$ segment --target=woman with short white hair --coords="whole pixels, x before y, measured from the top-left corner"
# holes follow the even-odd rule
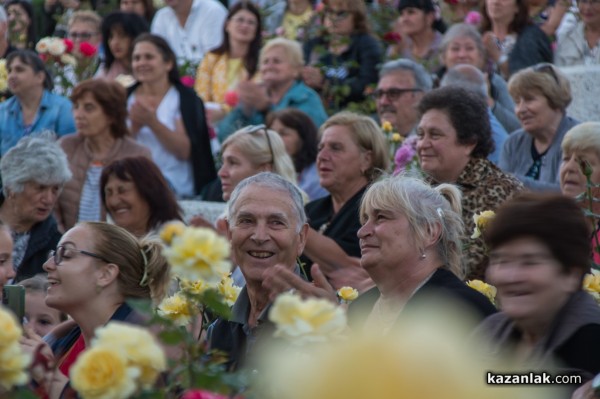
[[[46,261],[49,251],[54,249],[61,237],[52,214],[55,205],[65,183],[70,180],[72,175],[64,152],[51,133],[45,133],[38,136],[28,136],[22,139],[2,157],[0,168],[3,184],[2,193],[0,193],[0,219],[10,228],[14,242],[13,257],[16,273],[15,282],[43,272],[42,265]]]

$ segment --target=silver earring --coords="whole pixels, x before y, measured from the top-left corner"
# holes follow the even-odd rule
[[[421,260],[426,258],[427,256],[425,252],[423,252],[420,257]]]

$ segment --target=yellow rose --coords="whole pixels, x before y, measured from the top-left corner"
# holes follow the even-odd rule
[[[600,302],[600,272],[597,270],[592,270],[592,274],[585,274],[583,282],[583,289],[587,292],[591,294],[596,300]]]
[[[164,299],[158,306],[158,314],[173,321],[176,325],[185,326],[191,322],[192,314],[192,307],[196,306],[187,299],[184,293],[178,292],[172,296]]]
[[[344,310],[331,302],[323,299],[311,298],[304,300],[298,295],[290,293],[285,293],[278,296],[273,305],[269,314],[269,318],[276,326],[276,331],[274,336],[283,337],[298,345],[313,342],[323,342],[340,335],[346,326],[346,316]]]
[[[136,392],[136,385],[135,381],[139,374],[139,369],[127,366],[127,361],[123,353],[118,350],[102,346],[104,347],[92,348],[83,352],[76,361],[72,367],[70,373],[70,379],[72,387],[76,390],[83,399],[126,399]]]
[[[4,59],[0,59],[0,92],[6,91],[8,87],[7,84],[8,75],[6,67],[6,60]]]
[[[476,238],[480,237],[482,232],[488,227],[489,223],[493,220],[495,216],[495,212],[487,210],[473,215],[473,219],[475,224],[475,228],[471,238],[475,239]]]
[[[486,283],[480,280],[469,280],[466,284],[471,288],[475,289],[484,295],[493,303],[495,303],[495,298],[497,290],[494,286]]]
[[[185,224],[180,221],[173,221],[166,223],[163,227],[160,232],[160,238],[168,245],[170,245],[174,237],[181,235],[186,228]]]
[[[401,142],[402,140],[402,136],[398,133],[393,133],[392,136],[392,142],[397,143]]]
[[[0,350],[7,347],[10,347],[17,344],[22,335],[22,330],[14,316],[11,312],[1,307],[0,308]]]
[[[9,391],[12,387],[23,385],[27,383],[29,379],[27,369],[31,361],[31,356],[23,351],[17,341],[10,346],[4,346],[0,351],[0,385],[5,391]]]
[[[354,300],[358,297],[359,294],[357,290],[351,287],[345,286],[344,286],[337,291],[337,296],[342,300],[346,302],[350,302]]]
[[[116,349],[125,356],[129,367],[138,367],[140,371],[139,380],[143,388],[149,388],[153,386],[159,374],[166,370],[167,366],[165,353],[162,348],[151,333],[144,328],[128,324],[117,322],[110,322],[109,324],[101,328],[96,331],[96,337],[92,342],[92,347],[106,347]]]
[[[180,282],[180,289],[193,295],[199,295],[203,293],[206,289],[213,288],[205,282],[201,280],[193,281],[182,279]]]
[[[382,130],[387,133],[391,132],[393,129],[393,128],[392,124],[388,121],[384,121],[382,124]]]
[[[217,286],[219,292],[224,298],[226,302],[229,306],[233,306],[237,299],[242,288],[233,284],[233,280],[227,275]]]
[[[170,246],[164,249],[164,254],[171,265],[175,275],[181,278],[194,281],[203,280],[210,284],[219,284],[223,274],[229,273],[230,268],[230,263],[228,258],[230,253],[230,246],[228,241],[209,228],[203,228],[187,227],[181,234],[173,239]]]

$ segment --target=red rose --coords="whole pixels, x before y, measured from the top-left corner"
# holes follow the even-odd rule
[[[79,46],[79,51],[83,56],[87,57],[91,57],[95,55],[97,51],[96,47],[87,42],[82,42]]]
[[[400,43],[402,40],[400,33],[394,31],[390,31],[386,33],[385,33],[382,39],[386,42],[394,44],[396,43]]]
[[[193,87],[195,82],[194,78],[188,75],[184,76],[183,75],[180,79],[180,82],[184,85],[188,87]]]
[[[66,47],[66,53],[71,53],[74,47],[74,46],[73,42],[69,39],[64,38],[63,41]]]
[[[239,97],[236,91],[230,90],[231,91],[227,91],[224,95],[224,100],[227,105],[233,108],[237,105],[239,101]]]

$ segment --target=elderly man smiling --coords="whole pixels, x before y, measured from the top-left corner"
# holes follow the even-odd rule
[[[233,307],[231,320],[218,319],[209,327],[208,336],[210,348],[225,351],[229,356],[229,367],[235,369],[243,361],[249,348],[254,342],[260,330],[264,328],[262,322],[267,320],[267,313],[274,289],[263,286],[264,274],[278,267],[300,272],[296,260],[304,249],[308,228],[304,211],[302,195],[297,187],[276,174],[265,172],[243,180],[232,193],[228,205],[228,223],[227,234],[232,246],[233,261],[239,266],[246,280],[246,284]]]

